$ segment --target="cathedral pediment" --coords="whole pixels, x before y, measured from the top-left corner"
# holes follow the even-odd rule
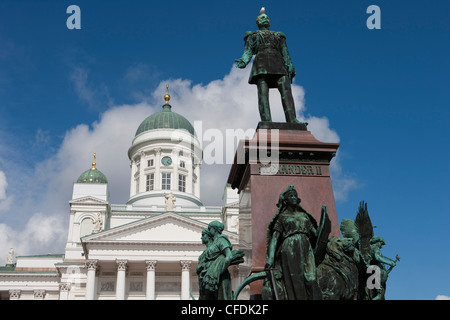
[[[85,243],[101,242],[118,243],[162,243],[201,244],[201,231],[207,227],[206,223],[191,219],[176,213],[168,212],[153,217],[147,218],[134,222],[87,236],[81,240]],[[237,242],[237,235],[226,231],[223,232],[229,237],[232,242]]]
[[[89,196],[84,196],[86,197],[82,197],[69,201],[70,205],[106,205],[110,204],[108,202],[95,197]]]

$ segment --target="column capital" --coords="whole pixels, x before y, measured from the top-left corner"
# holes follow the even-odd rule
[[[36,289],[38,290],[34,290],[34,299],[41,300],[45,299],[46,291],[47,290],[40,289]]]
[[[157,260],[145,260],[147,271],[155,271],[156,268]]]
[[[181,300],[188,300],[189,298],[190,278],[190,270],[192,261],[190,260],[181,260],[180,263],[182,268],[181,277]]]
[[[89,259],[88,261],[87,259],[85,263],[88,270],[93,270],[95,271],[97,269],[98,265],[98,260],[94,259]]]
[[[123,259],[123,260],[116,259],[116,263],[118,271],[126,271],[128,260]]]
[[[182,271],[189,271],[191,266],[192,260],[182,260],[181,259],[180,264],[182,268]]]
[[[60,291],[64,292],[68,292],[70,290],[71,286],[71,284],[69,283],[60,283],[59,286]]]
[[[9,292],[10,298],[11,300],[15,300],[19,299],[21,294],[21,290],[19,289],[10,289]]]

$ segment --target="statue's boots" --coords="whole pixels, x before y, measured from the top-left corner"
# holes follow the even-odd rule
[[[295,107],[291,106],[283,106],[286,119],[287,122],[290,123],[296,123],[303,124],[304,122],[299,121],[296,117]]]

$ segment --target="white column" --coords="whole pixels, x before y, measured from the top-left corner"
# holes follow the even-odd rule
[[[146,299],[149,300],[155,300],[155,272],[157,261],[155,260],[146,260],[147,272],[147,276],[146,295]]]
[[[87,277],[86,292],[85,299],[88,300],[94,300],[95,294],[95,285],[96,271],[98,263],[98,260],[87,260],[86,262],[86,266],[88,270],[87,273]]]
[[[172,161],[173,171],[173,179],[171,182],[171,190],[173,190],[178,191],[178,187],[179,179],[178,175],[179,159],[179,152],[181,152],[177,149],[174,149],[172,153],[173,163]]]
[[[186,162],[186,168],[188,171],[187,177],[186,180],[186,192],[192,194],[194,194],[193,185],[193,157],[189,157],[191,158],[187,161]]]
[[[73,234],[74,216],[76,212],[75,210],[70,210],[70,214],[69,229],[67,242],[73,242],[73,237],[72,239]]]
[[[181,260],[180,263],[182,268],[181,285],[181,300],[189,300],[190,294],[189,292],[190,288],[190,274],[191,260]]]
[[[131,172],[130,189],[130,197],[134,196],[136,193],[136,189],[135,185],[136,185],[135,181],[135,177],[136,167],[135,162],[132,158],[131,163]]]
[[[195,174],[197,178],[196,182],[194,186],[194,195],[200,198],[200,164],[196,164],[194,170],[194,174]]]
[[[139,174],[140,178],[139,183],[140,184],[139,188],[139,192],[141,193],[146,191],[146,176],[144,171],[147,164],[146,161],[145,153],[141,151],[140,156],[140,170]]]
[[[154,185],[154,190],[161,190],[161,169],[160,171],[161,165],[161,153],[162,149],[160,148],[156,148],[155,151],[155,166]]]
[[[239,278],[239,266],[237,265],[231,265],[228,269],[230,273],[231,279],[233,293],[236,290],[241,282]]]
[[[59,286],[60,291],[59,300],[68,300],[69,291],[71,286],[71,284],[69,283],[60,283]]]
[[[116,260],[117,268],[117,274],[116,295],[116,300],[125,300],[126,280],[126,276],[127,260]]]

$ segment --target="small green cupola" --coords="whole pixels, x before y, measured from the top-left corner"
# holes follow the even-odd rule
[[[96,168],[96,155],[94,152],[94,160],[90,169],[85,171],[81,174],[77,180],[77,183],[85,183],[100,184],[104,184],[108,183],[106,177],[101,171]]]

